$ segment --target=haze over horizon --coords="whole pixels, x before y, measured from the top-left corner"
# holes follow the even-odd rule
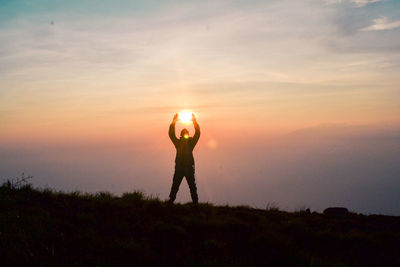
[[[220,1],[118,1],[0,1],[0,179],[14,177],[23,172],[34,176],[34,186],[48,186],[57,190],[108,191],[119,193],[137,189],[167,199],[172,179],[175,149],[166,134],[173,115],[184,109],[195,111],[203,134],[194,152],[200,201],[234,205],[244,204],[262,208],[272,202],[284,209],[307,207],[320,211],[329,206],[345,206],[357,212],[400,215],[400,34],[400,0]],[[186,182],[182,182],[177,200],[184,202],[190,198]]]

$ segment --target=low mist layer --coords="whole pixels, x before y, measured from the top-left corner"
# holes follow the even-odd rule
[[[329,206],[344,206],[356,212],[400,215],[400,197],[397,191],[400,185],[400,167],[398,163],[400,156],[400,137],[397,127],[334,125],[323,125],[293,132],[289,134],[272,137],[249,131],[240,131],[225,138],[221,135],[209,135],[206,124],[202,128],[203,134],[194,153],[196,161],[196,176],[200,201],[221,204],[244,204],[261,208],[274,205],[287,210],[293,210],[306,207],[320,211]],[[92,192],[104,190],[119,194],[137,189],[165,200],[168,196],[173,173],[175,151],[165,132],[155,133],[160,138],[142,137],[138,136],[122,140],[60,140],[47,143],[40,142],[0,143],[0,172],[3,178],[15,177],[23,173],[35,176],[31,182],[36,186],[72,191],[76,190]],[[191,200],[187,184],[183,181],[177,200],[182,203]]]

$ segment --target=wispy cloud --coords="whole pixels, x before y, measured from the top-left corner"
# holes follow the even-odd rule
[[[369,4],[378,2],[382,2],[384,0],[351,0],[350,2],[354,3],[357,7],[361,7]]]
[[[88,10],[71,13],[67,10],[39,12],[35,11],[9,18],[0,27],[0,114],[16,114],[14,118],[1,116],[2,124],[14,125],[19,115],[20,126],[36,109],[39,114],[48,114],[48,121],[55,121],[52,110],[58,110],[71,117],[72,121],[102,114],[98,121],[113,117],[121,121],[129,116],[140,119],[169,112],[169,107],[188,106],[199,109],[198,105],[216,105],[222,112],[231,111],[239,115],[247,108],[253,115],[274,120],[286,109],[296,125],[300,124],[297,114],[302,114],[304,120],[322,120],[321,109],[332,115],[328,120],[372,120],[372,109],[375,120],[390,116],[398,118],[398,94],[384,100],[383,96],[392,95],[393,89],[385,84],[398,88],[399,52],[399,35],[389,31],[382,36],[381,32],[374,31],[358,35],[361,28],[369,26],[372,20],[382,14],[394,21],[400,19],[388,1],[364,8],[355,8],[357,1],[343,0],[343,4],[327,5],[322,1],[282,1],[255,2],[251,5],[228,1],[204,1],[201,5],[191,2],[181,5],[166,4],[160,7],[147,9],[140,15],[127,14],[116,6],[110,14],[95,14]],[[369,106],[355,115],[353,106]],[[71,5],[71,10],[80,11],[80,5]],[[332,87],[332,85],[343,85],[344,89]],[[56,103],[51,99],[67,99]],[[42,116],[35,116],[39,120],[46,121]],[[307,117],[303,103],[307,103]],[[353,114],[351,119],[345,112]],[[157,106],[168,108],[159,110]],[[150,115],[147,109],[154,110]],[[365,84],[375,86],[366,88]],[[378,102],[376,96],[382,96]]]
[[[357,7],[362,7],[372,3],[375,3],[385,1],[383,0],[327,0],[327,3],[330,4],[334,4],[346,2],[349,2],[353,4]]]
[[[389,21],[387,17],[382,17],[373,20],[373,24],[367,27],[360,29],[363,31],[370,31],[389,30],[394,29],[400,27],[400,20],[393,21]]]

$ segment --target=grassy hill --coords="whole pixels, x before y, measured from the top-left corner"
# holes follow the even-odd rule
[[[262,210],[243,207],[215,206],[208,204],[200,204],[197,208],[190,205],[169,205],[155,198],[149,198],[138,192],[126,193],[120,198],[107,193],[88,194],[55,192],[50,190],[37,190],[28,185],[17,187],[9,183],[0,186],[0,265],[13,265],[17,264],[80,265],[163,265],[218,266],[289,265],[295,266],[390,265],[400,265],[400,217],[349,214],[345,216],[330,216],[302,211],[290,213],[273,209]]]

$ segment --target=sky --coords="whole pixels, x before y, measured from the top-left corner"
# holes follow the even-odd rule
[[[319,211],[330,206],[344,206],[356,212],[400,215],[400,0],[349,0],[191,1],[21,1],[0,0],[0,179],[18,177],[22,172],[35,177],[31,180],[35,186],[67,191],[109,191],[117,194],[138,189],[166,200],[172,181],[175,152],[166,132],[174,114],[185,109],[196,112],[202,132],[200,140],[194,152],[200,201],[218,204],[245,205],[260,208],[274,205],[287,210],[306,208]],[[182,182],[177,201],[184,202],[191,200],[186,183]],[[184,126],[177,124],[177,131]]]

